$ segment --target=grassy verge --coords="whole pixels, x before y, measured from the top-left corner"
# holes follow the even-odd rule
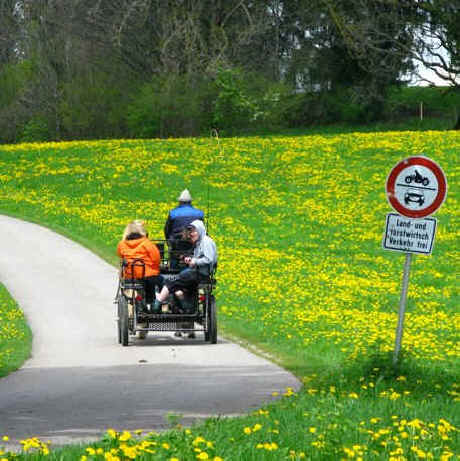
[[[140,439],[118,427],[92,448],[78,447],[48,454],[56,459],[77,459],[84,454],[90,460],[114,457],[126,459],[339,459],[448,459],[459,451],[458,436],[458,286],[455,269],[458,265],[458,156],[460,132],[402,132],[327,134],[303,136],[273,136],[221,139],[219,143],[212,139],[129,140],[0,146],[0,209],[6,213],[41,222],[89,246],[114,263],[113,251],[126,223],[133,218],[146,218],[151,237],[161,239],[164,220],[179,191],[187,186],[209,217],[210,231],[220,250],[218,297],[220,329],[265,350],[302,379],[306,386],[297,396],[288,389],[282,400],[242,419],[209,421],[205,425],[158,435],[143,435]],[[398,160],[417,153],[431,157],[444,168],[449,182],[449,196],[437,216],[438,228],[433,256],[416,256],[412,269],[403,343],[403,360],[398,369],[391,368],[389,357],[393,347],[404,255],[382,250],[381,243],[386,213],[391,212],[384,193],[385,177]],[[37,451],[49,450],[39,444]]]
[[[5,376],[11,372],[18,369],[30,355],[31,340],[32,336],[23,313],[19,307],[11,297],[4,286],[0,283],[0,377]]]

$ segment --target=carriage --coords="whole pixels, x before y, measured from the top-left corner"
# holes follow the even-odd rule
[[[145,283],[144,279],[145,267],[142,260],[135,260],[130,262],[122,261],[120,269],[119,283],[115,301],[117,309],[118,342],[124,346],[128,346],[130,335],[134,336],[145,337],[148,332],[163,332],[202,333],[205,341],[213,344],[217,343],[217,317],[215,297],[213,293],[216,283],[215,272],[211,273],[207,278],[200,281],[196,288],[184,292],[184,300],[180,300],[172,293],[166,303],[162,305],[160,312],[154,312],[145,300]],[[180,262],[180,258],[184,254],[175,254],[176,250],[169,240],[153,240],[160,252],[161,261],[160,266],[160,273],[166,279],[175,275],[185,266]]]

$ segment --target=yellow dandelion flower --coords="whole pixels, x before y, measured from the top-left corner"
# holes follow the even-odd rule
[[[107,430],[107,434],[108,434],[110,438],[115,439],[117,438],[117,432],[113,429],[109,429]]]
[[[128,431],[122,431],[124,432],[120,435],[119,440],[123,442],[131,439],[131,433]]]

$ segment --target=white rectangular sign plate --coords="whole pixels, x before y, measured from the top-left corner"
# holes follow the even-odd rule
[[[395,213],[388,213],[386,220],[386,227],[383,242],[383,249],[398,251],[409,253],[431,254],[433,246],[437,222],[436,218],[426,218],[418,219],[408,218]]]

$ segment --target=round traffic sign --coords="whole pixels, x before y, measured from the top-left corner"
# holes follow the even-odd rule
[[[447,182],[443,171],[434,161],[426,157],[420,156],[414,156],[401,161],[392,169],[387,179],[386,186],[387,198],[392,207],[401,215],[413,218],[422,218],[432,214],[441,206],[446,196],[447,188]]]

